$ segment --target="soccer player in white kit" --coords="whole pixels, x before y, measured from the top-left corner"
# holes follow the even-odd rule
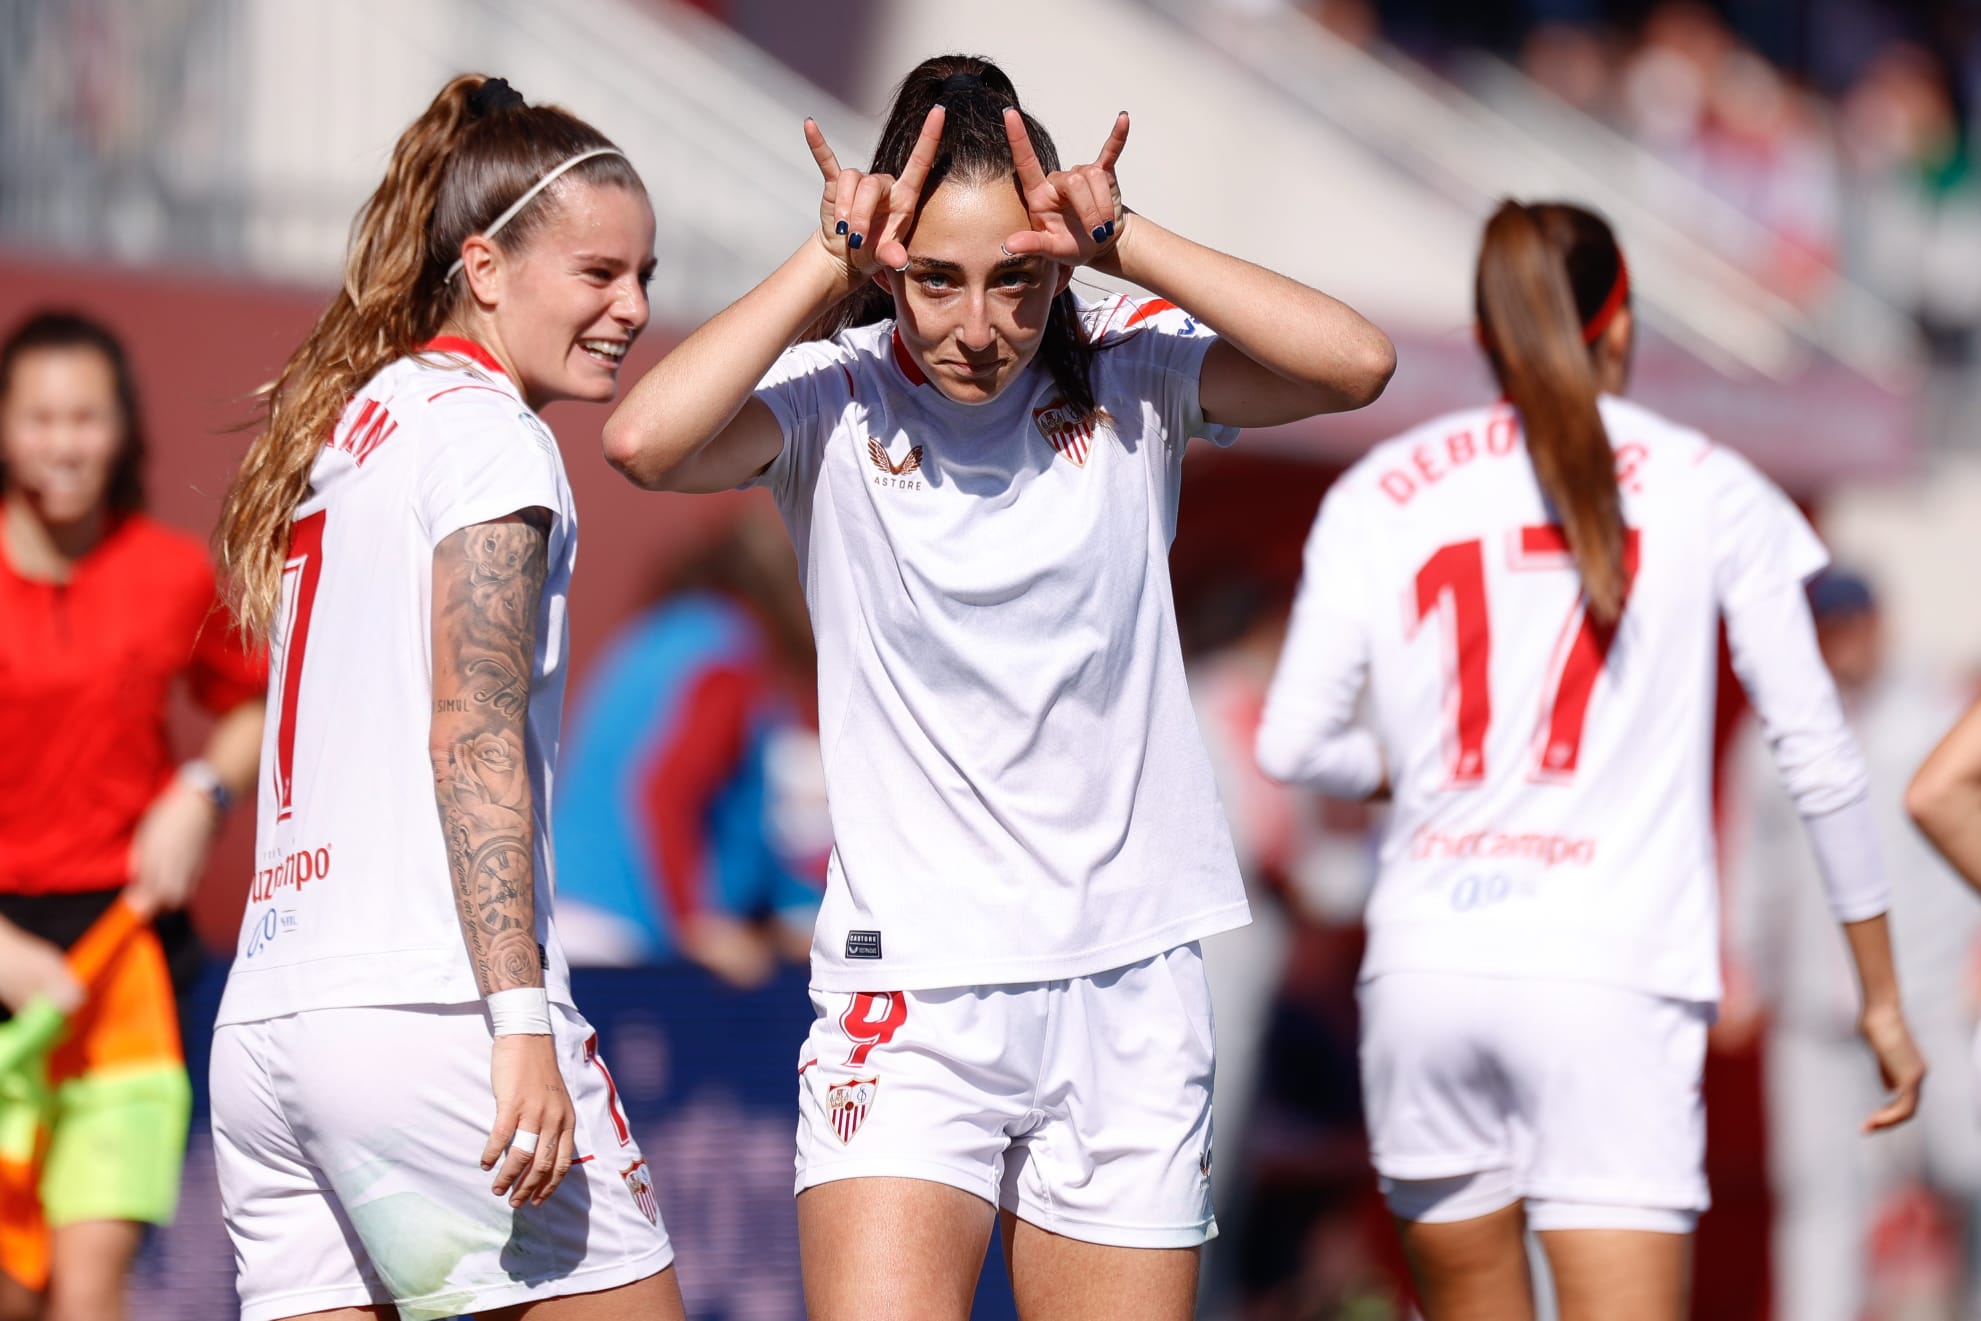
[[[1246,921],[1242,887],[1185,686],[1166,565],[1185,442],[1368,403],[1387,381],[1394,355],[1382,333],[1332,298],[1189,241],[1122,207],[1113,172],[1129,128],[1121,114],[1095,163],[1061,172],[1049,139],[995,65],[960,55],[924,61],[898,89],[870,173],[842,168],[814,124],[805,128],[825,183],[817,233],[760,286],[692,335],[637,385],[606,428],[606,453],[640,485],[697,492],[761,483],[775,496],[797,548],[819,646],[821,732],[836,845],[811,963],[817,1020],[799,1056],[798,1204],[807,1304],[814,1318],[964,1318],[999,1209],[1019,1309],[1028,1318],[1190,1317],[1200,1245],[1215,1231],[1209,1201],[1212,1028],[1197,940]],[[1081,303],[1066,292],[1080,264],[1121,275],[1158,295]],[[793,345],[823,319],[823,338]]]
[[[1533,1315],[1522,1229],[1539,1231],[1563,1318],[1679,1318],[1685,1311],[1691,1227],[1706,1204],[1700,1083],[1706,1032],[1719,994],[1715,844],[1709,808],[1718,623],[1814,846],[1864,997],[1859,1025],[1895,1095],[1866,1124],[1886,1128],[1913,1113],[1923,1068],[1901,1013],[1884,914],[1887,895],[1861,761],[1816,646],[1802,584],[1827,555],[1797,510],[1743,460],[1700,434],[1623,400],[1632,331],[1627,268],[1607,224],[1580,207],[1505,203],[1488,223],[1476,274],[1480,338],[1506,399],[1432,421],[1376,448],[1329,491],[1309,541],[1295,613],[1258,739],[1267,772],[1345,799],[1393,794],[1360,982],[1363,1087],[1372,1154],[1430,1319]]]
[[[537,412],[556,399],[610,400],[622,356],[646,322],[655,220],[639,175],[603,135],[560,109],[529,105],[500,79],[457,77],[404,133],[356,228],[340,294],[271,388],[267,420],[228,496],[219,539],[240,616],[271,641],[271,703],[259,787],[256,873],[212,1048],[211,1089],[216,1160],[245,1321],[294,1316],[682,1317],[649,1171],[626,1125],[591,1029],[574,1007],[552,917],[550,795],[566,671],[566,606],[577,537],[571,495],[555,440]]]

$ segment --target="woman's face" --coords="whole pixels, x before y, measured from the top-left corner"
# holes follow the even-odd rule
[[[1010,177],[973,182],[945,179],[922,208],[906,245],[909,258],[905,272],[883,271],[878,277],[895,297],[897,327],[905,347],[926,378],[950,399],[975,405],[996,398],[1034,358],[1043,340],[1053,299],[1070,282],[1070,270],[1039,256],[1007,256],[1002,243],[1012,234],[1029,228],[1028,216]]]
[[[552,186],[558,193],[553,215],[521,251],[502,255],[488,289],[479,278],[475,289],[494,324],[491,347],[506,363],[532,408],[565,399],[605,402],[613,398],[625,353],[650,319],[645,287],[654,267],[655,220],[645,194],[619,185],[573,181]]]
[[[102,352],[88,346],[30,349],[15,359],[0,407],[0,460],[4,460],[8,486],[24,495],[43,522],[57,526],[76,524],[100,511],[125,440],[125,423],[117,397],[115,368]]]

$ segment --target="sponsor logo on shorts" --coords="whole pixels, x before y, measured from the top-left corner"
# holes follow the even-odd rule
[[[640,1159],[620,1173],[637,1206],[649,1221],[658,1228],[659,1222],[659,1210],[651,1174],[644,1159]]]
[[[876,930],[853,930],[848,933],[845,945],[845,957],[849,959],[882,959],[881,933]]]
[[[862,1125],[874,1102],[877,1091],[878,1078],[856,1079],[832,1086],[827,1092],[827,1110],[832,1127],[842,1143],[849,1143]]]
[[[923,464],[924,447],[916,444],[897,462],[891,458],[883,442],[878,437],[870,437],[867,452],[870,460],[879,471],[874,481],[876,485],[914,489],[921,489],[923,484],[917,476]]]

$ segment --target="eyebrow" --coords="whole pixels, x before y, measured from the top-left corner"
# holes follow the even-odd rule
[[[941,259],[924,257],[912,257],[909,263],[910,271],[938,273],[959,274],[964,270],[960,263]],[[1034,254],[1013,254],[1000,261],[992,270],[999,271],[1034,267],[1040,259]]]

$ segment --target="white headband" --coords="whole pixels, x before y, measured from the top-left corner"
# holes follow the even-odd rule
[[[480,233],[479,237],[492,238],[532,201],[536,196],[570,169],[592,158],[603,156],[624,156],[623,152],[613,147],[601,147],[582,152],[566,160],[549,171],[517,199]],[[447,270],[443,283],[449,283],[464,265],[465,257],[458,257]]]

